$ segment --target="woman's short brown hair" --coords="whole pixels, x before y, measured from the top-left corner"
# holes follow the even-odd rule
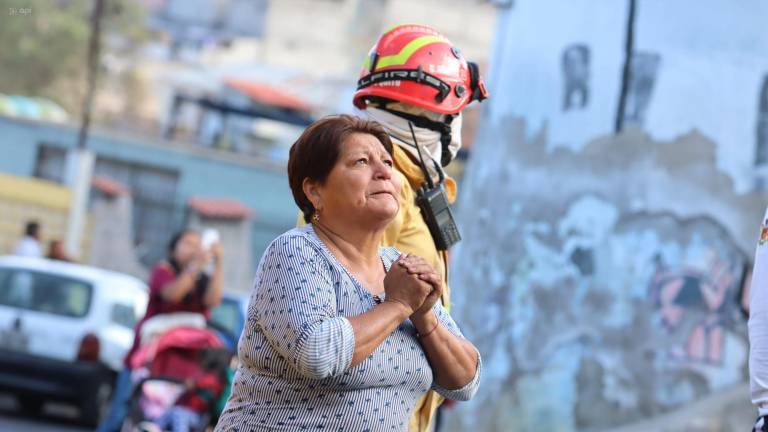
[[[295,201],[302,212],[306,223],[310,221],[315,212],[315,208],[303,191],[303,184],[305,178],[323,184],[335,165],[339,157],[341,145],[350,135],[357,133],[370,134],[377,138],[391,155],[393,151],[390,137],[379,123],[349,115],[327,116],[309,125],[290,149],[287,169],[290,187]]]

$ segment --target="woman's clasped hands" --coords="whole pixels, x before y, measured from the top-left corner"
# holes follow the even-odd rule
[[[433,306],[441,296],[443,292],[443,285],[442,280],[431,265],[422,258],[417,256],[403,253],[391,267],[384,280],[385,296],[385,301],[398,303],[402,305],[407,315],[412,320],[423,318],[430,312]]]

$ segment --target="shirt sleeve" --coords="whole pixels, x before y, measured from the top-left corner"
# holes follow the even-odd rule
[[[149,285],[150,291],[150,295],[155,296],[159,296],[166,285],[174,281],[176,278],[175,274],[168,264],[162,263],[155,266],[150,277],[150,281]]]
[[[479,351],[476,351],[478,360],[474,378],[462,388],[451,390],[446,389],[438,385],[435,380],[430,388],[447,399],[462,401],[466,401],[472,399],[479,388],[481,373],[482,375],[482,359]],[[441,325],[448,329],[451,333],[460,338],[464,339],[462,332],[446,310],[438,301],[433,308],[433,309]]]
[[[301,374],[312,379],[322,379],[342,374],[351,364],[355,345],[353,327],[347,319],[336,315],[336,293],[330,277],[331,265],[322,257],[308,239],[301,236],[285,236],[275,240],[266,253],[257,278],[255,299],[256,323],[271,346]]]
[[[751,398],[753,404],[757,407],[760,416],[768,415],[768,211],[767,209],[761,225],[760,236],[756,250],[750,292],[750,308],[748,328],[750,346],[749,359],[749,367]]]

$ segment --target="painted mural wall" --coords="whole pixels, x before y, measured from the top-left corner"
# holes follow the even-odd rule
[[[664,425],[644,426],[636,430],[691,430],[688,420],[665,421],[665,416],[742,386],[736,397],[714,403],[715,408],[695,409],[692,418],[712,431],[745,430],[754,419],[745,384],[747,357],[746,320],[742,307],[749,265],[765,200],[755,194],[736,194],[731,178],[716,168],[716,143],[695,131],[668,142],[656,142],[639,130],[593,140],[578,150],[547,150],[545,134],[528,131],[523,120],[507,117],[486,122],[468,167],[459,209],[464,239],[457,247],[453,263],[454,313],[484,356],[483,388],[474,401],[460,405],[449,414],[451,430],[526,431],[609,430],[657,419]]]
[[[454,314],[484,356],[484,378],[477,399],[448,410],[448,430],[529,431],[748,431],[756,415],[749,403],[745,301],[748,297],[749,270],[767,197],[757,176],[768,160],[768,2],[637,0],[634,52],[631,59],[623,133],[613,136],[620,91],[629,0],[520,0],[500,11],[489,79],[491,94],[460,192],[458,212],[464,238],[453,254]]]

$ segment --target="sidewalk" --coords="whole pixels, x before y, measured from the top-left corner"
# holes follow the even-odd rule
[[[609,432],[731,432],[748,432],[754,423],[756,412],[749,401],[749,383],[743,383],[726,390],[718,392],[673,412],[642,422],[610,430]]]

